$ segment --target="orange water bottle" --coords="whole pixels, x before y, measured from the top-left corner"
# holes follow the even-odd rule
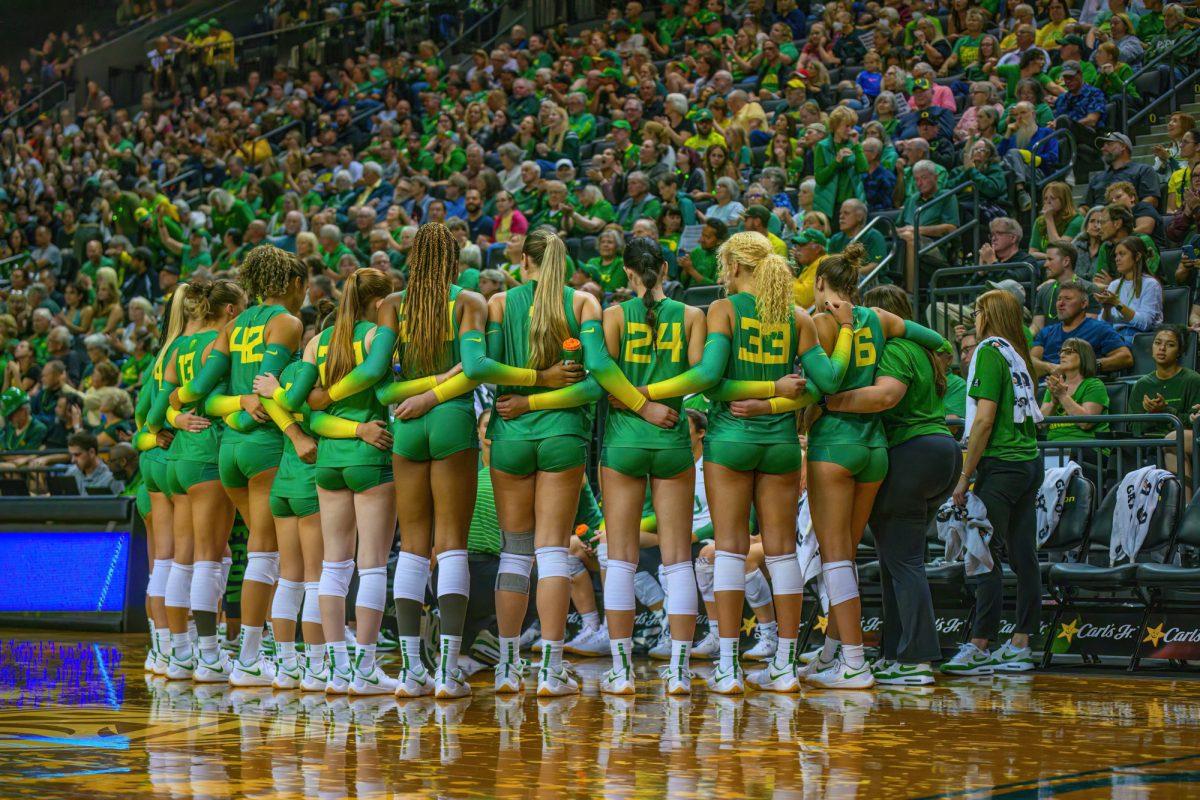
[[[577,339],[572,337],[564,340],[562,347],[562,353],[561,358],[564,363],[582,363],[582,349],[581,342]]]

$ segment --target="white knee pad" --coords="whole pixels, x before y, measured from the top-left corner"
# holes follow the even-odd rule
[[[770,577],[775,595],[797,595],[803,593],[804,583],[803,574],[795,553],[792,553],[765,557],[765,566]]]
[[[387,603],[387,566],[379,566],[359,570],[359,586],[356,599],[356,606],[373,609],[381,612],[385,610]]]
[[[637,601],[648,608],[663,604],[666,598],[663,589],[654,576],[647,572],[635,572],[634,579],[634,590]]]
[[[586,572],[586,567],[580,559],[574,556],[568,556],[568,568],[572,579],[585,572]]]
[[[320,625],[322,621],[319,603],[319,581],[313,581],[304,583],[304,595],[302,617],[301,615],[302,622]]]
[[[166,589],[171,569],[172,561],[169,559],[155,560],[149,577],[147,589],[147,596],[154,598],[158,598],[165,597]]]
[[[554,578],[570,579],[570,571],[567,563],[568,555],[568,547],[541,547],[536,549],[535,555],[538,569],[538,581]]]
[[[190,589],[193,573],[193,566],[189,564],[180,564],[172,561],[164,596],[166,607],[190,609]]]
[[[396,568],[393,583],[393,597],[398,600],[407,600],[424,603],[430,572],[430,560],[412,553],[400,552],[397,557]]]
[[[273,599],[270,616],[273,619],[289,620],[294,622],[299,615],[305,594],[305,583],[280,578]]]
[[[319,583],[319,595],[346,598],[353,575],[355,563],[353,559],[343,561],[337,562],[323,561],[321,577]]]
[[[528,595],[530,590],[530,577],[533,566],[534,557],[501,552],[495,586],[495,590],[513,592]]]
[[[603,590],[604,607],[606,611],[634,611],[636,606],[635,599],[635,578],[636,564],[613,559],[608,561],[608,568],[605,575]]]
[[[859,595],[854,565],[850,560],[825,563],[822,566],[822,573],[829,601],[831,607],[853,599]]]
[[[757,569],[749,573],[744,573],[744,583],[745,597],[751,608],[759,608],[770,604],[772,600],[772,594],[770,586],[760,570]]]
[[[219,562],[203,561],[198,561],[193,564],[193,572],[190,590],[190,609],[216,614],[219,606],[220,579],[220,566]]]
[[[745,567],[746,555],[725,551],[717,550],[715,554],[714,571],[714,591],[736,591],[740,592],[745,590]]]
[[[609,563],[607,541],[602,541],[596,546],[596,551],[599,567],[602,571],[606,571]]]
[[[469,597],[470,593],[470,574],[468,562],[468,554],[466,550],[453,550],[440,553],[437,560],[438,566],[437,593],[438,597],[449,595],[458,595]]]
[[[697,590],[697,585],[692,563],[688,560],[675,564],[662,566],[663,585],[666,593],[666,610],[669,615],[679,615],[694,616],[698,613]]]
[[[694,570],[696,583],[702,599],[706,602],[712,602],[715,600],[714,589],[714,566],[713,562],[698,556],[694,562]]]
[[[248,554],[247,565],[244,577],[244,582],[251,581],[274,586],[279,577],[279,552],[252,552]]]
[[[231,556],[226,556],[222,558],[221,565],[221,589],[223,593],[228,583],[228,579],[233,563]]]

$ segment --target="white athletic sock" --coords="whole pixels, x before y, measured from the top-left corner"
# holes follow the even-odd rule
[[[756,626],[762,629],[764,633],[773,632],[777,632],[778,628],[778,624],[776,620],[769,622],[757,622]]]
[[[195,643],[198,638],[198,631],[194,620],[189,618],[187,633],[190,642]]]
[[[844,644],[842,647],[842,658],[846,665],[854,669],[860,668],[865,664],[864,649],[863,644],[855,645]]]
[[[719,640],[720,649],[719,660],[719,668],[726,670],[735,668],[737,664],[738,654],[738,638],[729,638],[721,637]]]
[[[556,641],[548,640],[543,640],[543,667],[556,671],[562,668],[562,655],[564,642],[560,640]]]
[[[171,633],[169,628],[165,628],[155,630],[155,637],[158,653],[165,657],[170,656],[172,647],[171,642]]]
[[[216,662],[219,657],[219,644],[217,635],[210,636],[202,636],[198,638],[198,645],[202,659],[206,662],[211,664]]]
[[[500,663],[516,664],[519,660],[519,637],[502,637],[498,637],[499,643]]]
[[[361,674],[369,674],[375,667],[376,644],[358,644],[356,652],[356,670]]]
[[[239,661],[244,665],[249,665],[258,660],[260,652],[263,633],[262,627],[248,626],[243,625],[242,630],[242,640],[239,655]]]
[[[690,641],[672,639],[671,644],[671,666],[675,669],[690,669],[690,653],[692,645]]]
[[[400,647],[402,662],[402,666],[407,669],[416,671],[423,668],[420,653],[420,637],[406,636],[400,637]]]
[[[594,611],[583,613],[581,615],[585,629],[590,631],[597,630],[600,626],[600,617],[599,612],[594,610]]]
[[[441,635],[440,638],[440,669],[448,673],[452,672],[458,666],[459,658],[462,642],[462,636]]]
[[[171,652],[172,657],[180,661],[185,661],[190,658],[192,649],[191,640],[187,632],[182,633],[172,633],[170,637],[172,647]]]
[[[615,638],[610,640],[610,650],[613,661],[613,669],[616,670],[632,671],[632,657],[633,649],[632,638],[623,638],[617,639]]]
[[[773,660],[773,666],[780,669],[796,662],[797,639],[780,637],[778,640],[778,648]]]
[[[323,668],[325,662],[327,647],[325,644],[308,644],[305,649],[308,668],[319,671]]]
[[[826,635],[822,648],[820,657],[821,661],[826,662],[832,661],[841,642],[838,640]]]
[[[343,673],[349,671],[350,667],[350,662],[348,650],[344,640],[334,642],[327,644],[328,648],[332,667]]]
[[[297,664],[296,647],[295,642],[289,641],[277,641],[277,651],[280,663],[289,668],[295,668]]]

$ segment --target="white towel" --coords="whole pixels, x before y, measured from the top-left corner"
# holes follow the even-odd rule
[[[1036,385],[1030,376],[1024,361],[1008,341],[1000,337],[989,337],[978,345],[972,356],[967,379],[968,392],[964,434],[964,449],[969,437],[976,411],[977,401],[969,395],[969,389],[973,386],[976,366],[980,351],[987,347],[995,348],[1006,361],[1012,377],[1014,395],[1013,422],[1020,424],[1031,418],[1036,423],[1041,423],[1043,416],[1034,393]]]
[[[813,527],[807,492],[800,497],[797,516],[797,558],[805,583],[817,579],[817,594],[824,612],[828,612],[828,598],[822,575],[822,564],[818,542]]]
[[[1174,477],[1172,473],[1153,466],[1147,466],[1131,472],[1124,476],[1118,487],[1112,522],[1112,535],[1110,541],[1110,566],[1115,566],[1119,560],[1135,561],[1148,533],[1150,523],[1157,505],[1159,493],[1164,482]]]
[[[945,562],[964,561],[966,576],[971,577],[989,572],[995,568],[989,545],[993,531],[984,503],[973,492],[968,492],[966,508],[956,506],[950,499],[939,508],[936,518],[939,539],[945,544]]]
[[[1036,504],[1037,532],[1037,545],[1040,549],[1056,529],[1062,514],[1067,488],[1073,476],[1082,472],[1081,468],[1075,461],[1068,461],[1064,466],[1048,469],[1045,473],[1044,481],[1038,493]]]

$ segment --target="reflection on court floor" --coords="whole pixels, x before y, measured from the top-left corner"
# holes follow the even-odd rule
[[[939,682],[938,686],[726,698],[707,694],[699,681],[691,698],[664,698],[651,663],[639,665],[640,691],[633,699],[600,696],[597,687],[604,661],[578,664],[585,682],[583,696],[543,701],[531,696],[494,696],[488,672],[475,677],[475,697],[457,701],[362,699],[164,681],[143,674],[141,636],[39,638],[18,634],[0,641],[0,797],[7,798],[426,798],[492,797],[505,798],[912,798],[1200,798],[1200,679],[1066,673]]]

